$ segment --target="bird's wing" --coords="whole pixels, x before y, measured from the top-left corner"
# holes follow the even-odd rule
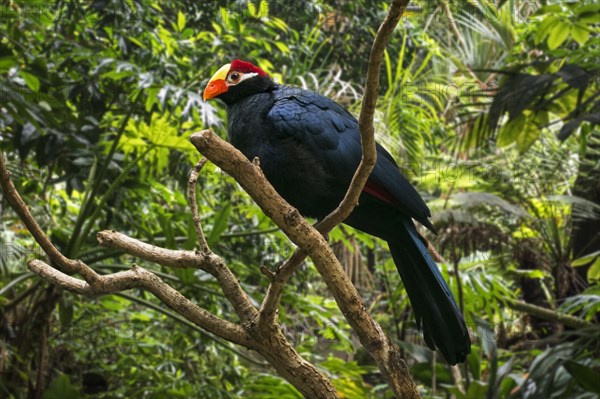
[[[431,230],[435,231],[433,226],[428,218],[431,216],[430,210],[416,190],[407,179],[403,176],[394,160],[391,156],[384,148],[377,144],[377,162],[363,191],[383,201],[394,205],[403,212]]]
[[[361,159],[360,131],[357,120],[343,107],[326,97],[312,92],[294,88],[281,88],[276,95],[274,103],[267,115],[267,120],[273,133],[286,137],[292,137],[304,145],[316,156],[323,160],[332,174],[340,181],[349,183]],[[393,206],[429,228],[433,228],[428,219],[430,211],[416,190],[401,173],[393,158],[384,148],[377,144],[377,163],[363,192],[370,196]]]

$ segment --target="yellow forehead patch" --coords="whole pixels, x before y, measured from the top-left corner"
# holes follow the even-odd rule
[[[221,67],[212,77],[209,82],[211,82],[219,79],[224,80],[225,80],[230,69],[230,64],[226,64]]]

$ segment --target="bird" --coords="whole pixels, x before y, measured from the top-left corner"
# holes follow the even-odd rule
[[[313,91],[275,83],[264,70],[248,61],[236,59],[221,67],[210,79],[203,93],[204,101],[219,99],[227,106],[228,141],[250,160],[259,159],[261,169],[269,182],[284,199],[306,217],[322,219],[337,207],[343,198],[361,159],[362,151],[359,124],[355,117],[342,106],[331,99]],[[417,326],[422,332],[425,343],[433,350],[438,349],[448,364],[463,363],[470,352],[470,336],[463,316],[437,265],[430,255],[424,240],[417,231],[413,219],[435,233],[429,209],[417,191],[403,175],[393,157],[380,145],[376,143],[377,161],[360,195],[358,204],[343,223],[386,241],[412,306]]]

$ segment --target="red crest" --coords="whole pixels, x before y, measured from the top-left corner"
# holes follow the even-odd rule
[[[260,76],[268,76],[268,74],[258,67],[249,62],[244,61],[236,59],[231,62],[230,71],[236,71],[244,73],[256,73]]]

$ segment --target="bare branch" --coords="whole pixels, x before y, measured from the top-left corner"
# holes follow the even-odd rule
[[[35,231],[35,237],[45,250],[50,250],[49,257],[62,263],[63,268],[71,272],[78,272],[84,276],[85,281],[73,277],[40,260],[29,261],[30,270],[58,287],[83,295],[93,296],[117,292],[136,287],[146,289],[152,293],[162,302],[189,321],[211,333],[229,341],[257,351],[264,356],[277,371],[289,381],[306,397],[322,399],[337,399],[338,395],[330,380],[297,353],[283,334],[278,324],[274,322],[265,330],[258,329],[255,322],[258,312],[235,277],[219,257],[211,253],[167,250],[143,243],[116,232],[105,231],[98,234],[98,239],[106,246],[120,249],[158,263],[175,267],[193,267],[205,270],[216,277],[226,296],[230,300],[243,323],[239,325],[219,318],[190,301],[154,274],[140,267],[135,266],[130,270],[108,275],[100,275],[82,262],[69,259],[56,250],[39,227],[15,189],[0,152],[0,175],[3,191],[19,215],[25,218],[27,227]]]
[[[424,235],[419,232],[419,235],[422,240],[427,244],[427,249],[430,255],[436,262],[441,263],[445,263],[447,262],[443,256],[437,251],[435,247]]]
[[[268,328],[268,326],[275,322],[278,308],[283,290],[283,289],[290,277],[307,256],[306,252],[298,248],[293,254],[273,275],[269,286],[260,308],[259,312],[260,314],[258,324],[260,329],[264,330]]]
[[[190,321],[208,331],[227,340],[251,349],[256,348],[256,343],[241,326],[219,318],[190,301],[150,271],[134,265],[131,270],[105,275],[97,275],[92,285],[82,280],[72,277],[57,270],[51,266],[39,260],[32,260],[28,265],[31,271],[38,274],[50,282],[67,290],[81,295],[92,296],[114,293],[137,287],[147,289],[169,307]]]
[[[275,273],[270,270],[270,269],[263,265],[260,268],[261,273],[271,281],[275,278]]]
[[[193,220],[200,246],[201,251],[205,253],[211,252],[202,228],[198,210],[196,195],[196,186],[199,175],[207,160],[206,158],[201,158],[193,168],[188,181],[188,198],[193,218]]]
[[[509,300],[505,303],[511,308],[534,316],[544,320],[558,322],[575,329],[582,329],[594,325],[590,321],[571,315],[559,312],[555,310],[542,307],[521,301],[517,300]]]
[[[33,272],[39,275],[49,282],[71,292],[87,296],[95,296],[103,294],[113,293],[132,288],[138,285],[135,269],[120,272],[105,276],[97,276],[93,285],[88,284],[86,281],[70,276],[39,260],[31,260],[28,264],[29,269]]]
[[[372,47],[369,61],[365,91],[360,115],[359,124],[361,133],[362,159],[354,175],[348,191],[339,206],[331,213],[315,225],[316,229],[325,234],[349,216],[353,209],[358,203],[358,199],[367,180],[376,162],[376,149],[375,145],[373,121],[379,86],[381,64],[386,46],[393,31],[405,9],[409,1],[397,1],[392,3],[388,12],[378,31]],[[276,278],[272,280],[264,300],[261,306],[261,315],[260,322],[268,324],[274,319],[283,289],[289,278],[306,257],[306,253],[299,248],[288,261],[277,272]],[[257,165],[256,158],[253,162]]]
[[[7,168],[3,154],[0,151],[0,186],[6,198],[14,210],[23,222],[34,238],[48,256],[50,260],[63,270],[70,273],[79,272],[85,280],[89,282],[93,281],[95,277],[95,272],[86,265],[79,261],[70,259],[64,256],[51,242],[33,217],[27,206],[20,196],[10,178],[10,173]]]
[[[339,399],[340,397],[330,380],[322,376],[311,363],[302,358],[286,338],[278,324],[275,323],[269,326],[270,328],[264,331],[258,330],[259,343],[264,344],[264,349],[259,349],[260,352],[277,371],[283,377],[294,384],[300,391],[305,398],[316,399]]]
[[[215,276],[225,295],[232,304],[241,320],[243,332],[253,339],[253,348],[263,355],[276,370],[296,387],[305,397],[331,399],[338,398],[336,391],[330,381],[318,371],[315,367],[300,356],[285,337],[273,317],[272,322],[268,324],[257,321],[259,313],[235,277],[219,257],[212,253],[168,250],[150,245],[139,241],[120,233],[112,231],[104,231],[97,234],[100,245],[119,249],[127,253],[162,265],[174,267],[192,267],[202,269]],[[160,294],[166,288],[152,292],[164,302]],[[178,293],[181,297],[180,301],[187,300]],[[182,314],[181,309],[173,309]],[[249,163],[253,169],[254,164]]]
[[[102,231],[97,234],[97,238],[101,246],[114,248],[147,261],[174,268],[195,268],[203,270],[214,276],[217,280],[225,296],[234,307],[236,313],[242,321],[249,321],[258,316],[258,312],[247,293],[241,287],[238,280],[220,257],[211,252],[196,252],[180,250],[170,250],[145,243],[115,231]]]
[[[376,104],[379,93],[380,70],[386,46],[407,5],[410,0],[394,0],[390,5],[388,12],[377,33],[372,46],[369,60],[364,94],[359,119],[359,124],[361,135],[362,157],[345,197],[335,210],[317,224],[316,228],[325,234],[348,217],[356,206],[362,191],[376,163],[377,157],[373,122]]]
[[[385,334],[380,326],[368,313],[362,299],[322,235],[300,215],[300,213],[283,199],[266,179],[261,169],[248,160],[240,151],[208,130],[192,134],[191,141],[201,153],[227,173],[234,177],[259,206],[285,233],[290,239],[310,256],[334,297],[340,309],[358,336],[363,346],[371,353],[384,376],[396,394],[401,397],[414,398],[419,397],[416,387],[397,348]]]
[[[173,268],[196,268],[208,271],[215,267],[215,264],[218,259],[217,255],[199,253],[191,251],[177,250],[171,250],[148,244],[128,236],[122,233],[114,231],[105,230],[97,233],[97,239],[101,246],[117,249],[126,253],[148,261],[156,263]]]
[[[355,207],[361,192],[376,162],[376,152],[374,136],[373,119],[379,84],[379,71],[385,47],[408,2],[407,0],[393,1],[386,17],[379,30],[372,49],[367,78],[367,86],[359,121],[361,132],[363,156],[345,197],[337,209],[315,226],[318,230],[313,229],[300,215],[298,211],[281,198],[267,180],[257,165],[249,162],[237,149],[219,139],[210,131],[203,131],[192,135],[191,141],[200,152],[236,179],[261,208],[288,236],[301,250],[296,252],[284,267],[291,274],[308,253],[333,294],[339,307],[352,327],[356,331],[363,346],[370,352],[393,391],[400,397],[418,398],[419,394],[398,349],[385,334],[377,322],[369,315],[361,298],[323,237],[318,231],[325,233],[347,217]],[[258,325],[266,328],[271,320],[275,320],[282,288],[289,275],[283,274],[281,282],[273,281],[261,308],[262,313]]]

